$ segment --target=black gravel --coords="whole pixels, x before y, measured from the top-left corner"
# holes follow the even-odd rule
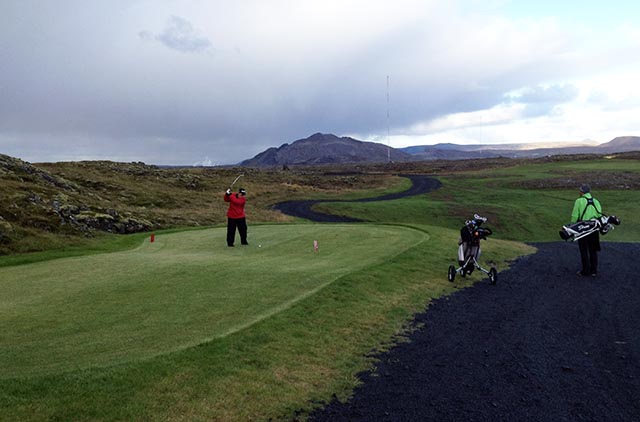
[[[575,274],[580,265],[577,244],[555,242],[536,244],[538,253],[518,259],[509,270],[499,273],[497,286],[490,285],[487,280],[435,301],[412,322],[416,328],[405,342],[378,356],[379,361],[374,371],[360,374],[361,384],[347,403],[333,401],[310,415],[309,421],[634,421],[640,421],[640,267],[640,243],[603,243],[598,277],[580,277]],[[447,267],[443,264],[442,277],[446,277]]]
[[[363,220],[342,216],[321,213],[311,210],[315,204],[323,202],[368,202],[390,200],[427,193],[439,188],[442,185],[440,181],[432,177],[420,175],[402,175],[412,180],[412,187],[405,191],[378,197],[344,201],[338,200],[312,200],[290,201],[282,202],[275,205],[274,208],[288,215],[308,219],[315,222],[331,223],[340,222],[362,222]]]
[[[640,290],[638,283],[640,244],[603,243],[599,277],[579,277],[575,273],[579,266],[578,245],[565,243],[535,244],[540,249],[536,254],[519,259],[508,271],[500,273],[496,287],[483,282],[433,302],[424,313],[416,316],[414,323],[419,328],[409,336],[409,340],[378,356],[380,360],[375,371],[360,374],[362,384],[348,403],[333,402],[312,414],[309,421],[640,421]]]

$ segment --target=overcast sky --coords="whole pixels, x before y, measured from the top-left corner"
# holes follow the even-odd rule
[[[267,149],[321,132],[388,144],[395,147],[450,142],[466,144],[483,143],[608,141],[619,135],[640,135],[640,0],[536,0],[227,0],[223,1],[131,0],[0,0],[0,152],[32,162],[94,159],[161,164],[233,164]]]

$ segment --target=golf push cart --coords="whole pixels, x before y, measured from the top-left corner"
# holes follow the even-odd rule
[[[453,282],[457,273],[464,277],[471,274],[475,268],[476,269],[488,275],[490,283],[495,285],[497,281],[497,271],[495,267],[492,267],[488,270],[484,268],[478,263],[478,259],[481,253],[480,240],[486,240],[488,236],[492,235],[491,229],[481,226],[488,219],[475,214],[473,219],[467,220],[461,230],[461,239],[459,240],[458,257],[459,269],[452,265],[448,268],[448,281]]]

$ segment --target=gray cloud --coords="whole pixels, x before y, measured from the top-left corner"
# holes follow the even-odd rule
[[[0,3],[0,151],[32,161],[50,161],[81,156],[165,164],[189,164],[197,162],[235,163],[266,149],[321,131],[384,138],[387,130],[386,75],[390,75],[390,133],[413,135],[412,127],[451,114],[487,110],[508,100],[526,105],[529,116],[550,113],[558,105],[576,98],[577,92],[573,85],[547,82],[586,78],[591,71],[604,72],[610,63],[633,64],[635,55],[611,56],[602,63],[590,59],[598,54],[580,50],[586,44],[563,28],[536,21],[524,24],[482,12],[463,14],[449,2],[430,0],[398,0],[399,4],[373,0],[295,2],[290,0],[189,2],[138,0],[62,0],[42,3],[36,7],[28,0],[5,0]],[[519,97],[503,97],[508,92],[519,92]]]
[[[558,85],[529,87],[520,91],[518,94],[511,94],[507,96],[508,101],[520,103],[526,105],[522,113],[522,117],[533,117],[556,114],[556,106],[572,101],[578,97],[579,91],[577,87],[571,84],[556,84]]]
[[[166,26],[160,34],[154,36],[152,32],[145,30],[139,33],[140,38],[144,40],[153,40],[157,41],[171,49],[185,53],[197,53],[205,51],[212,47],[211,41],[206,37],[200,34],[189,20],[172,14],[167,21]]]
[[[576,98],[579,92],[576,86],[569,84],[560,84],[562,85],[542,86],[537,86],[523,90],[522,94],[512,98],[518,102],[523,103],[552,103],[556,104],[570,101]]]

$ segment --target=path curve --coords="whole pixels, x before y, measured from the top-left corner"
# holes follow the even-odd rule
[[[303,218],[316,222],[329,222],[333,223],[340,222],[362,222],[363,220],[342,216],[321,213],[312,210],[312,207],[316,204],[324,202],[369,202],[391,200],[428,193],[441,187],[441,182],[434,177],[421,175],[401,175],[399,176],[408,178],[412,181],[412,185],[408,190],[378,197],[353,200],[310,200],[288,201],[282,202],[274,205],[274,209],[278,210],[288,215],[296,217]]]

